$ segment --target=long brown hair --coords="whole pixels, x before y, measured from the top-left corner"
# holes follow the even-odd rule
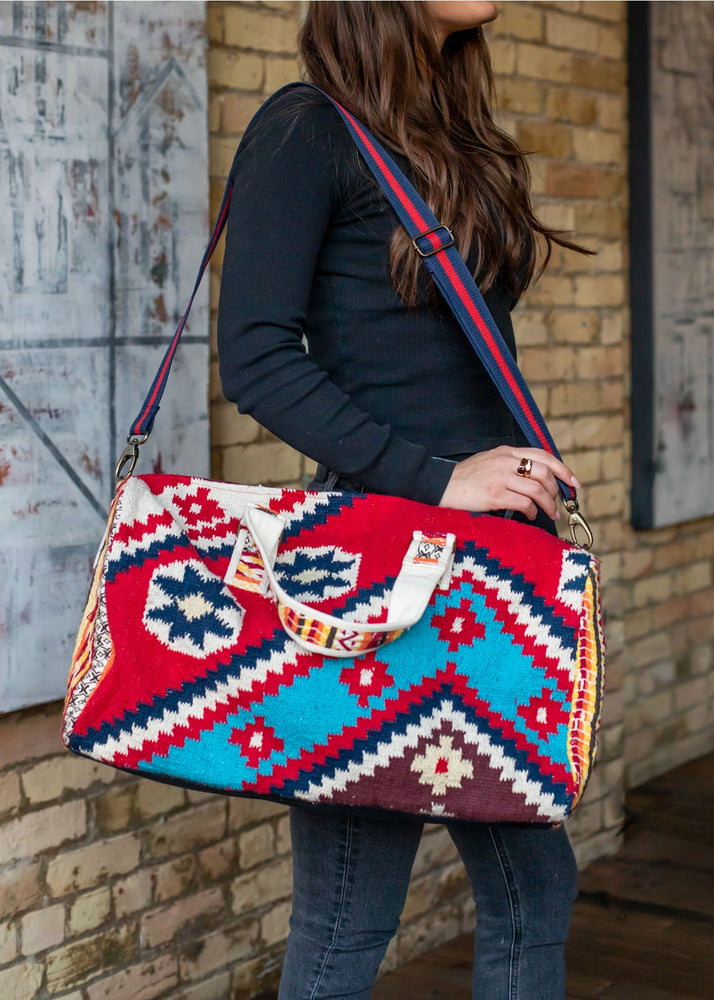
[[[450,35],[440,52],[429,15],[422,3],[405,0],[370,2],[321,2],[310,2],[297,43],[307,79],[347,107],[381,140],[404,154],[411,163],[415,185],[438,219],[453,230],[460,253],[466,257],[475,245],[478,252],[476,271],[483,292],[496,283],[507,293],[518,299],[538,271],[546,267],[553,243],[577,250],[582,249],[536,219],[529,196],[530,176],[525,157],[513,139],[495,125],[492,114],[493,78],[488,48],[480,26]],[[390,254],[393,280],[399,293],[408,304],[416,303],[420,260],[401,225],[394,232]]]

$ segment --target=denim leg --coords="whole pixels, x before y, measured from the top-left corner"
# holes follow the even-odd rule
[[[577,872],[573,853],[564,827],[498,824],[446,823],[472,883],[477,915],[473,984],[473,1000],[565,1000],[564,944],[567,939],[572,905],[576,895]]]
[[[291,808],[291,829],[293,860],[293,907],[278,1000],[329,1000],[333,998],[368,999],[384,953],[397,928],[406,897],[410,874],[421,836],[422,824],[417,821],[382,820],[296,807]]]

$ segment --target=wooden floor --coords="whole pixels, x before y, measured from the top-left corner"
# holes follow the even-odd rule
[[[683,766],[629,793],[627,803],[629,820],[623,849],[616,857],[596,862],[580,875],[580,899],[576,902],[568,950],[568,1000],[714,1000],[714,754]],[[373,992],[373,1000],[470,1000],[472,935],[464,935],[380,979]]]

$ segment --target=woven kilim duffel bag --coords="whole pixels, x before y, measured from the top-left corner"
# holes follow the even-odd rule
[[[592,768],[601,700],[603,654],[597,560],[582,546],[504,517],[443,509],[393,497],[242,486],[169,475],[132,476],[139,448],[151,430],[190,303],[132,430],[116,474],[120,479],[75,650],[66,703],[63,739],[72,751],[129,771],[197,788],[285,801],[487,821],[559,822],[574,809]],[[407,180],[358,122],[337,108],[457,317],[532,444],[558,454],[542,418],[446,228],[439,225]],[[571,486],[560,484],[573,531],[588,531]],[[225,223],[231,192],[230,182],[196,287]]]
[[[66,742],[72,750],[129,771],[218,791],[486,820],[559,820],[569,815],[592,766],[602,669],[595,560],[588,552],[528,525],[381,496],[243,487],[173,476],[130,477],[119,489],[80,636],[66,710]]]

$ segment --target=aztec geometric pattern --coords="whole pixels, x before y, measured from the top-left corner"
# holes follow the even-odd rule
[[[176,476],[149,475],[128,478],[118,490],[76,645],[65,710],[64,741],[72,751],[148,777],[226,793],[369,810],[392,810],[435,819],[453,816],[484,821],[558,822],[570,814],[582,793],[593,764],[603,682],[603,645],[596,559],[587,552],[530,525],[383,496],[245,487]],[[284,630],[259,549],[245,524],[251,507],[279,514],[283,525],[272,574],[288,597],[345,623],[387,623],[391,598],[415,530],[431,541],[455,535],[453,562],[416,624],[367,652],[339,659],[306,649]]]

